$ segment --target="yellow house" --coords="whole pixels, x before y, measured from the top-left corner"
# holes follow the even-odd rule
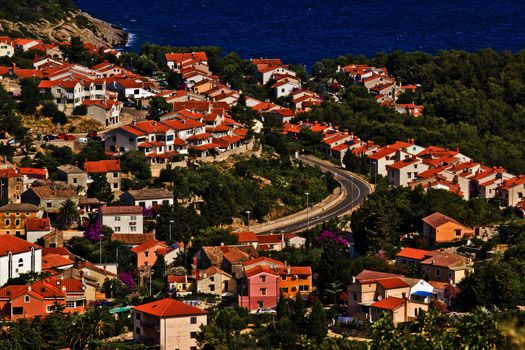
[[[10,203],[0,207],[0,234],[4,234],[22,236],[26,236],[25,225],[26,218],[39,218],[39,208],[34,205],[27,203]]]

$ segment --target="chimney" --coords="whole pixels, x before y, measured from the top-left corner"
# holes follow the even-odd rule
[[[222,242],[221,241],[220,246],[224,246],[224,242]]]

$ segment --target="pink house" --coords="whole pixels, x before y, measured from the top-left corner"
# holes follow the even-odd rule
[[[250,269],[246,270],[246,278],[240,282],[239,306],[244,307],[253,312],[263,308],[271,308],[276,306],[279,297],[278,286],[279,277],[278,273],[266,266],[262,265],[258,265]]]

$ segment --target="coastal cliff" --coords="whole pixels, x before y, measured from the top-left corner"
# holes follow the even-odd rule
[[[111,24],[95,18],[84,12],[76,10],[67,12],[64,18],[50,20],[43,18],[33,21],[16,21],[0,18],[0,33],[12,36],[22,36],[45,40],[53,43],[66,41],[70,41],[72,37],[76,36],[80,37],[83,41],[92,43],[97,46],[110,47],[114,47],[125,46],[128,40],[128,33],[121,29],[116,27]]]

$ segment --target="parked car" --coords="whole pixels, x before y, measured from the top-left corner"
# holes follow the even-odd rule
[[[69,141],[77,139],[76,138],[76,136],[64,133],[59,133],[57,136],[58,139],[65,140],[69,140]]]
[[[129,101],[124,101],[123,104],[124,108],[125,107],[135,108],[136,106],[137,105],[133,102]]]
[[[89,132],[86,136],[88,138],[93,138],[98,137],[98,134],[96,130],[93,130]]]
[[[146,111],[144,110],[149,110],[149,107],[147,106],[141,105],[136,107],[137,110],[141,110]]]
[[[269,314],[276,315],[277,313],[278,312],[274,309],[265,308],[261,308],[256,311],[257,314]]]
[[[84,137],[82,137],[77,140],[81,143],[87,143],[88,141],[88,139]]]
[[[45,135],[43,138],[44,141],[48,142],[56,139],[56,137],[52,135]]]

